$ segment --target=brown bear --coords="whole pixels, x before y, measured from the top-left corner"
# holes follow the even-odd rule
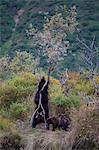
[[[64,115],[59,115],[61,116],[55,117],[54,116],[49,118],[48,118],[46,123],[48,123],[46,125],[48,131],[50,127],[51,124],[52,126],[52,131],[55,131],[56,128],[65,130],[66,132],[68,130],[70,123],[70,118],[68,118]]]
[[[49,114],[48,99],[48,92],[49,80],[49,78],[47,82],[43,76],[40,82],[39,81],[38,89],[35,96],[34,101],[36,105],[35,110],[37,109],[39,104],[40,95],[41,93],[41,102],[45,112],[45,119],[49,118]],[[40,106],[39,108],[35,114],[32,120],[32,127],[35,128],[37,124],[44,122],[44,117],[42,117],[41,113],[42,115],[42,109]]]

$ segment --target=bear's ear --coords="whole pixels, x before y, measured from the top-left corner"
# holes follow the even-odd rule
[[[41,80],[45,81],[45,77],[43,76]]]

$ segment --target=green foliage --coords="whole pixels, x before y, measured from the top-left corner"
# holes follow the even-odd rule
[[[10,106],[9,112],[11,117],[11,118],[18,119],[22,119],[22,120],[26,119],[28,114],[27,113],[27,109],[26,105],[22,103],[19,103],[15,102],[17,103],[12,103]]]
[[[51,84],[50,90],[49,91],[50,95],[51,103],[55,105],[59,105],[67,108],[76,107],[76,108],[80,106],[80,98],[77,94],[77,92],[73,92],[67,96],[64,95],[64,93],[63,89],[60,84],[58,80],[52,79]]]
[[[90,37],[91,38],[95,35],[98,42],[99,36],[99,27],[98,23],[99,25],[99,20],[97,20],[98,14],[97,16],[97,12],[99,8],[99,1],[89,0],[82,0],[84,1],[80,0],[74,0],[72,1],[78,5],[78,13],[79,11],[78,15],[80,23],[79,24],[82,30],[82,36],[84,36],[88,41]]]
[[[0,130],[5,130],[3,129],[7,128],[7,121],[5,120],[1,120],[0,118]]]
[[[71,95],[66,98],[66,103],[68,104],[64,104],[69,107],[73,107],[78,108],[80,105],[80,97],[76,95]]]
[[[55,105],[63,106],[64,107],[69,108],[76,107],[74,108],[79,108],[80,104],[80,97],[76,95],[70,95],[66,97],[66,95],[65,97],[63,93],[61,93],[61,94],[54,98],[53,98],[51,102]]]
[[[10,73],[9,62],[9,57],[3,57],[1,58],[0,59],[0,79],[4,79],[3,80],[8,78]]]
[[[31,54],[26,52],[27,51],[22,52],[16,52],[16,54],[13,58],[12,60],[10,57],[4,57],[0,58],[0,79],[2,80],[10,78],[14,75],[21,74],[19,73],[26,72],[31,72],[35,73],[36,72],[36,68],[37,68],[39,63],[39,59],[34,59],[34,58]]]
[[[30,73],[24,73],[20,76],[17,76],[10,80],[8,80],[3,83],[2,84],[0,90],[0,104],[1,106],[5,106],[6,104],[6,106],[14,102],[19,101],[20,101],[25,98],[33,94],[34,90],[35,90],[35,86],[37,82],[36,79],[36,77]]]
[[[76,17],[77,17],[76,7],[75,6],[71,7],[70,11],[68,11],[67,16],[63,17],[63,15],[62,14],[58,12],[54,15],[45,19],[44,27],[43,27],[42,31],[40,31],[32,26],[32,22],[29,26],[29,29],[27,30],[26,31],[28,37],[34,41],[32,41],[33,45],[32,47],[34,48],[34,46],[38,47],[38,49],[36,50],[34,50],[38,52],[39,57],[41,57],[41,54],[46,57],[46,60],[48,64],[48,66],[52,67],[56,67],[61,60],[64,60],[63,56],[67,56],[67,51],[69,48],[70,47],[69,40],[67,40],[67,36],[70,34],[74,33],[76,29],[77,25]],[[42,51],[39,51],[39,49],[42,49]]]
[[[86,93],[84,94],[91,95],[93,92],[94,94],[94,88],[90,82],[88,81],[81,80],[80,82],[77,82],[79,83],[75,86],[75,90],[81,92]]]
[[[79,24],[79,28],[83,37],[88,40],[94,36],[95,34],[97,42],[99,38],[99,25],[98,17],[99,3],[98,1],[90,0],[66,0],[61,0],[56,1],[56,0],[51,1],[51,0],[48,1],[44,0],[42,4],[41,0],[38,1],[34,0],[25,1],[27,0],[15,0],[17,1],[9,0],[1,0],[1,4],[0,9],[1,9],[0,13],[1,19],[1,23],[0,27],[1,31],[1,47],[0,54],[4,55],[9,53],[11,55],[15,55],[15,52],[20,49],[22,51],[24,50],[29,51],[36,55],[37,55],[36,51],[32,48],[29,40],[27,39],[25,29],[27,29],[28,25],[32,22],[34,26],[38,28],[38,29],[42,29],[45,21],[45,17],[54,15],[55,13],[55,7],[58,6],[59,8],[57,12],[58,13],[62,13],[63,17],[67,17],[67,13],[63,10],[62,11],[61,6],[63,9],[64,5],[65,5],[69,6],[73,4],[77,5],[77,17]],[[79,58],[79,52],[80,50],[78,44],[75,39],[77,39],[75,37],[76,35],[69,37],[70,41],[70,43],[73,43],[73,46],[71,46],[71,50],[70,52],[74,51],[75,56],[71,55],[71,54],[63,61],[62,65],[61,65],[64,70],[64,66],[74,70],[78,70],[77,62]],[[15,23],[14,19],[15,15],[17,15],[20,9],[26,10],[20,18],[19,22],[15,31],[13,33],[13,28],[15,27]],[[43,66],[45,67],[44,65],[46,61],[44,59]],[[66,7],[66,12],[68,9],[68,7]],[[35,48],[38,49],[38,48],[39,47]]]
[[[0,53],[1,56],[6,56],[8,53],[9,48],[11,47],[12,42],[11,38],[10,40],[8,40],[2,45]]]
[[[23,7],[25,3],[25,0],[20,0],[22,1],[16,0],[17,1],[9,0],[1,0],[0,3],[1,4],[0,7],[0,14],[1,18],[0,23],[1,21],[0,27],[1,35],[0,46],[2,43],[2,45],[6,43],[4,42],[7,42],[8,39],[8,42],[11,37],[13,33],[13,29],[15,24],[13,17],[17,14],[17,11]]]
[[[14,74],[19,74],[21,72],[35,72],[35,70],[39,62],[38,63],[37,59],[34,60],[33,56],[25,51],[23,52],[16,52],[16,56],[14,57],[10,63],[10,69],[13,75]]]
[[[87,79],[88,75],[86,78],[86,74],[84,75],[82,77],[82,75],[75,78],[74,74],[69,81],[68,79],[68,84],[71,88],[72,86],[72,92],[77,94],[78,93],[83,93],[87,95],[89,95],[93,94],[95,89],[94,88],[94,87],[91,82]]]
[[[60,94],[56,97],[52,97],[54,98],[50,101],[55,105],[58,105],[65,106],[66,102],[66,99],[63,93]]]
[[[13,122],[10,122],[12,121],[8,119],[3,117],[0,115],[0,131],[3,131],[8,132],[13,131],[11,132],[15,131],[16,127]]]

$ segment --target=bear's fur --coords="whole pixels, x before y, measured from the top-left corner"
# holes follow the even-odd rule
[[[70,123],[70,119],[64,116],[65,115],[61,115],[57,117],[51,117],[47,119],[47,123],[46,127],[47,125],[47,130],[49,130],[50,126],[51,124],[52,126],[52,131],[55,131],[56,128],[65,130],[66,132],[68,130]]]
[[[34,117],[34,120],[32,124],[32,127],[35,128],[37,124],[42,123],[44,123],[44,117],[43,112],[39,112],[41,113],[37,112]]]
[[[35,96],[34,101],[36,105],[35,110],[38,108],[39,100],[40,96],[40,92],[42,97],[41,100],[41,102],[43,107],[45,111],[45,119],[49,118],[49,114],[48,99],[48,89],[49,81],[47,81],[47,83],[43,90],[41,91],[42,88],[46,82],[45,78],[43,76],[41,80],[39,83],[37,92]],[[42,108],[40,107],[37,112],[38,114],[35,114],[33,124],[32,122],[32,127],[37,127],[35,126],[39,123],[44,122],[44,116],[43,118],[41,114],[40,116],[41,111],[42,113]],[[38,119],[37,117],[38,115]]]

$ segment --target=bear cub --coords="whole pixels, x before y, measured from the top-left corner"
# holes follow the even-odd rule
[[[56,128],[65,130],[66,132],[68,130],[70,123],[70,118],[65,116],[66,115],[61,115],[57,117],[52,116],[54,117],[52,117],[48,118],[46,122],[46,127],[48,131],[50,129],[50,125],[52,125],[52,131],[55,131]]]

